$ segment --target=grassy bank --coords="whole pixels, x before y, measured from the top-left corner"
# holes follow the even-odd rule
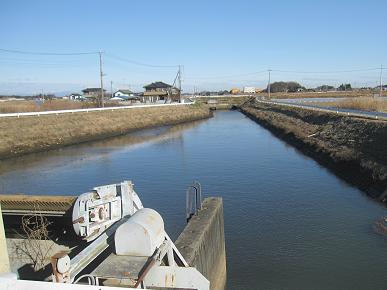
[[[79,102],[81,101],[57,100],[47,100],[40,104],[32,100],[20,100],[4,101],[0,101],[0,113],[10,113],[31,112],[61,110],[83,109],[90,108],[94,108],[98,107],[97,103],[89,101]],[[115,102],[109,102],[104,105],[107,107],[115,106],[119,106],[119,103]]]
[[[210,117],[210,112],[205,106],[195,105],[188,105],[186,106],[174,106],[145,108],[127,109],[111,111],[106,111],[55,115],[33,116],[16,118],[14,117],[0,119],[0,159],[9,158],[19,155],[35,152],[44,151],[65,146],[124,134],[133,131],[158,126],[176,124]]]
[[[295,109],[276,105],[258,104],[241,107],[242,112],[270,130],[279,137],[297,148],[305,154],[312,157],[344,179],[364,190],[372,196],[384,200],[387,193],[387,146],[387,122],[359,119],[351,117],[343,117],[328,113],[317,112],[304,109]]]
[[[283,92],[277,93],[271,93],[271,98],[281,99],[296,98],[341,98],[346,97],[350,98],[365,97],[372,97],[376,94],[379,94],[379,91],[371,90],[356,90],[352,91],[339,91],[317,92],[305,92],[287,93]],[[258,95],[268,97],[268,93],[261,93]],[[387,96],[387,92],[383,92],[383,96]]]
[[[320,106],[343,108],[370,111],[384,112],[387,112],[387,100],[376,97],[377,98],[370,97],[366,97],[364,98],[352,98],[340,101],[332,102],[319,102],[313,103]]]

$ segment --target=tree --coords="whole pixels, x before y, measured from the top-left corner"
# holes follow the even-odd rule
[[[327,85],[323,85],[316,88],[317,91],[328,91],[335,90],[335,87],[333,86]]]
[[[300,90],[298,89],[306,89],[298,83],[293,81],[287,82],[279,81],[281,82],[275,82],[270,85],[270,90],[272,93],[283,92],[296,92]],[[268,88],[265,90],[268,91]]]
[[[300,90],[304,90],[305,88],[300,85],[299,83],[291,81],[287,83],[287,88],[288,92],[296,92]]]
[[[352,89],[351,84],[347,83],[349,84],[342,84],[336,89],[339,91],[351,91]]]

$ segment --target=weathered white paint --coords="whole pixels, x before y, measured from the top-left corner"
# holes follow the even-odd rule
[[[162,217],[155,210],[147,208],[143,208],[134,213],[135,214],[116,230],[114,238],[116,254],[119,255],[144,256],[150,257],[154,252],[162,244],[165,239],[164,228],[164,223]]]

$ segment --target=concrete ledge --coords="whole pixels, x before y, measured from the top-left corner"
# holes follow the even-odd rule
[[[196,267],[210,282],[211,290],[224,290],[226,282],[226,255],[225,250],[224,227],[223,202],[222,198],[216,197],[205,198],[203,204],[203,208],[198,215],[192,218],[178,238],[175,244],[190,266]]]

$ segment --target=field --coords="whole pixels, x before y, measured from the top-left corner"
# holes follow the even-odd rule
[[[324,106],[342,108],[362,110],[368,111],[387,112],[387,99],[381,99],[377,97],[376,98],[368,97],[360,97],[358,98],[352,98],[341,101],[331,102],[320,102],[312,103],[320,106]]]
[[[365,90],[355,90],[353,91],[339,91],[317,92],[308,92],[286,93],[273,93],[271,94],[271,98],[283,99],[292,98],[329,98],[358,97],[373,97],[375,94],[379,94],[379,91]],[[268,93],[261,93],[257,95],[268,97]],[[383,95],[387,97],[387,92],[384,92]]]
[[[6,113],[29,112],[48,111],[55,110],[78,109],[93,108],[97,107],[97,104],[93,102],[83,102],[64,100],[47,100],[40,104],[32,100],[13,100],[11,101],[0,101],[0,113]],[[119,104],[112,102],[105,104],[107,106],[118,106]]]

